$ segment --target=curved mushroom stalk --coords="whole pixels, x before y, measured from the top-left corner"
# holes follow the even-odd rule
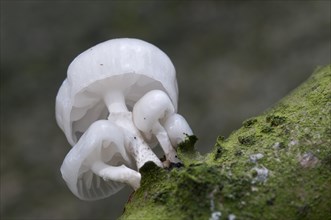
[[[108,120],[112,122],[118,126],[118,127],[122,128],[125,134],[125,147],[136,162],[137,168],[140,169],[146,162],[151,161],[155,163],[158,167],[163,167],[162,163],[160,160],[145,142],[144,139],[139,131],[135,126],[133,122],[132,113],[127,110],[123,93],[115,90],[116,91],[111,91],[107,93],[104,97],[104,101],[108,109],[109,113]]]
[[[141,174],[131,169],[124,165],[118,166],[119,167],[109,165],[104,163],[105,162],[97,161],[99,162],[94,162],[92,166],[91,165],[91,170],[97,175],[103,178],[104,181],[115,181],[128,184],[135,190],[139,188],[140,184]]]
[[[120,128],[119,128],[111,122],[106,120],[101,120],[93,123],[67,155],[61,167],[61,172],[63,177],[71,191],[78,197],[83,200],[95,200],[107,197],[115,193],[121,189],[127,184],[135,189],[139,188],[141,176],[137,171],[133,170],[135,167],[134,163],[126,151],[124,145],[125,139],[123,133]]]
[[[133,120],[137,128],[143,132],[146,136],[151,135],[155,135],[163,150],[165,154],[167,160],[172,163],[178,163],[181,161],[177,158],[177,154],[174,146],[171,142],[169,138],[168,133],[166,129],[163,124],[167,121],[168,118],[175,114],[175,109],[170,99],[167,94],[162,91],[158,90],[152,90],[144,95],[135,105],[133,109]],[[173,120],[169,120],[168,125],[168,129],[172,132],[171,135],[172,139],[175,139],[182,136],[176,133],[183,129],[177,129],[172,127],[177,125],[175,118]],[[193,132],[186,128],[186,132],[191,133]]]
[[[164,126],[167,132],[169,137],[172,144],[175,148],[189,136],[193,135],[193,133],[190,127],[184,117],[176,113],[167,118],[164,124]]]

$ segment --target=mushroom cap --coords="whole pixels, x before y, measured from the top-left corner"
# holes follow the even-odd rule
[[[107,197],[121,190],[126,185],[123,183],[110,180],[106,181],[92,172],[91,167],[94,162],[101,161],[111,166],[125,165],[128,167],[135,169],[135,166],[133,162],[129,157],[124,146],[124,136],[121,130],[111,122],[107,120],[99,120],[101,121],[94,122],[77,143],[69,152],[65,158],[61,168],[62,177],[66,182],[70,190],[79,198],[83,200],[95,200]]]
[[[177,108],[178,91],[175,68],[167,55],[158,48],[151,44],[137,39],[123,38],[110,40],[99,44],[85,51],[75,58],[69,66],[66,79],[59,90],[56,100],[56,118],[59,125],[65,133],[70,144],[73,145],[94,121],[106,118],[108,112],[103,100],[104,94],[113,90],[122,91],[125,98],[125,102],[129,109],[147,92],[154,89],[162,90],[168,94],[176,110]]]
[[[190,127],[184,117],[176,113],[168,117],[164,123],[164,126],[166,130],[172,145],[172,146],[177,147],[177,145],[183,141],[184,141],[188,134],[189,135],[193,135],[193,133]]]

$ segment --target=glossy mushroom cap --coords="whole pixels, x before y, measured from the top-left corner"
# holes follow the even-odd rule
[[[171,100],[175,109],[177,109],[178,92],[175,69],[171,61],[166,54],[152,44],[136,39],[123,38],[110,40],[97,45],[79,55],[69,66],[67,78],[62,85],[58,93],[56,100],[56,114],[57,122],[64,132],[69,142],[73,145],[93,122],[99,119],[104,119],[109,115],[103,99],[104,95],[112,90],[121,91],[125,97],[125,102],[129,109],[147,92],[154,89],[162,90],[167,93]]]
[[[164,124],[164,126],[166,130],[172,145],[172,146],[177,147],[179,143],[183,142],[187,137],[188,136],[193,135],[193,133],[190,127],[184,117],[178,114],[174,114],[169,117],[166,120]]]

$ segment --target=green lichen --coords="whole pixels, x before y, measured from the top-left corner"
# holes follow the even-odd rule
[[[168,170],[160,169],[151,163],[147,164],[141,169],[142,177],[141,187],[134,194],[131,200],[126,206],[122,219],[209,219],[213,212],[221,212],[221,219],[227,219],[230,214],[234,214],[237,219],[331,219],[330,210],[331,202],[331,81],[331,65],[317,70],[307,81],[271,109],[261,115],[245,121],[242,128],[232,133],[228,138],[218,137],[212,152],[202,157],[194,148],[194,141],[189,139],[178,147],[178,154],[185,166]],[[252,156],[260,154],[264,156],[252,161]]]

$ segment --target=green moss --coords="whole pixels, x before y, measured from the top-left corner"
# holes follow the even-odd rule
[[[230,214],[234,214],[238,219],[330,219],[331,195],[331,106],[331,73],[330,66],[319,69],[301,86],[268,111],[261,115],[245,121],[242,128],[234,132],[227,138],[218,137],[213,151],[202,157],[194,148],[194,141],[189,139],[178,147],[178,154],[184,163],[184,167],[174,169],[170,171],[158,168],[153,164],[147,164],[142,169],[142,185],[133,196],[131,202],[127,204],[123,219],[209,219],[212,213],[217,211],[222,213],[221,219],[226,219]],[[262,158],[251,160],[252,155],[261,154]]]
[[[215,194],[219,189],[222,186],[220,177],[219,170],[213,166],[209,166],[204,163],[196,163],[184,168],[175,169],[168,171],[159,168],[153,163],[146,163],[140,171],[142,174],[142,180],[141,187],[136,191],[131,200],[127,205],[125,215],[121,218],[130,219],[135,219],[139,218],[148,219],[178,219],[179,215],[184,216],[180,219],[205,219],[209,217],[210,213],[210,194]],[[138,209],[142,204],[150,206],[149,207],[148,211]]]
[[[192,165],[186,169],[179,171],[175,177],[178,181],[177,186],[174,192],[174,198],[176,198],[175,204],[173,204],[173,207],[176,207],[180,212],[186,216],[185,219],[208,219],[210,215],[211,203],[212,198],[214,194],[218,193],[222,185],[221,181],[220,174],[217,168],[203,164],[199,164],[195,165]]]
[[[322,165],[326,166],[331,172],[331,154],[328,154],[322,158]]]
[[[184,142],[180,143],[178,146],[178,151],[182,152],[183,153],[193,153],[191,152],[195,153],[196,151],[195,147],[195,143],[196,143],[198,139],[195,135],[190,135],[192,136],[187,136]]]
[[[240,179],[249,176],[253,179],[259,174],[253,168],[261,165],[270,171],[266,182],[257,182],[250,185],[250,189],[240,199],[236,198],[237,203],[235,207],[227,202],[222,203],[223,209],[232,209],[236,216],[247,219],[327,219],[329,209],[326,207],[331,207],[331,178],[329,157],[331,149],[326,146],[331,146],[331,137],[328,133],[331,124],[330,115],[330,99],[331,89],[330,66],[318,71],[304,84],[272,109],[260,116],[254,118],[254,124],[245,122],[242,128],[233,133],[230,137],[222,142],[223,152],[222,157],[217,157],[217,160],[207,160],[209,164],[221,165],[232,172],[232,175]],[[304,167],[300,162],[300,157],[310,151],[319,162],[312,166]],[[255,163],[249,162],[249,155],[261,153],[265,156]],[[216,155],[214,150],[213,154],[206,157],[211,158]],[[306,91],[314,91],[313,95]],[[242,213],[237,209],[241,207]]]
[[[250,135],[248,136],[238,136],[238,140],[240,144],[241,143],[243,145],[249,146],[254,144],[256,141],[256,137],[254,135]]]
[[[248,119],[243,122],[243,126],[246,128],[249,128],[253,126],[257,121],[257,119],[255,118],[250,118],[252,119]]]
[[[224,152],[225,151],[223,147],[219,145],[217,145],[215,151],[214,155],[214,159],[216,160],[220,158]]]
[[[270,123],[270,126],[278,126],[284,123],[285,123],[286,119],[286,117],[277,115],[268,115],[266,118],[266,122]]]
[[[177,148],[177,151],[179,159],[182,161],[185,166],[189,166],[190,165],[192,161],[196,160],[200,160],[198,159],[202,157],[201,156],[197,151],[195,147],[195,143],[197,142],[198,138],[194,135],[190,136],[187,136],[187,137],[184,142],[180,143]]]
[[[267,125],[263,126],[262,125],[261,132],[264,133],[269,133],[273,131],[273,128]]]

